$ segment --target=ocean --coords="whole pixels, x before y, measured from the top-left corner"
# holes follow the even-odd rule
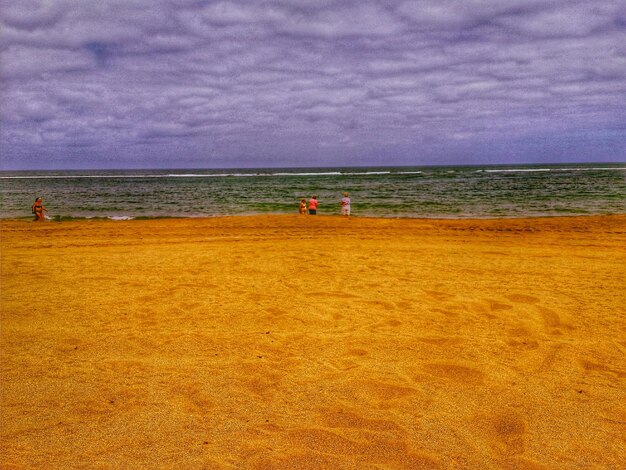
[[[318,195],[320,215],[339,215],[339,202],[344,191],[350,192],[353,216],[403,218],[512,218],[534,216],[613,214],[626,214],[626,164],[581,164],[547,165],[345,168],[226,169],[220,170],[90,170],[58,171],[0,171],[0,218],[32,219],[31,206],[36,196],[43,196],[48,218],[55,220],[79,218],[107,218],[117,220],[137,218],[192,217],[257,214],[280,214],[297,213],[300,199]]]

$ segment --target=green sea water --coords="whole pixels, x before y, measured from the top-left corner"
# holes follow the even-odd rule
[[[30,208],[36,196],[42,196],[50,218],[101,218],[124,219],[142,217],[196,217],[274,213],[278,214],[297,213],[300,199],[317,195],[320,202],[318,215],[335,215],[339,213],[339,202],[344,191],[350,192],[353,216],[371,217],[478,218],[607,214],[626,213],[626,164],[607,164],[524,165],[508,166],[340,168],[320,168],[193,170],[94,170],[19,172],[0,172],[0,217],[5,218],[31,218]]]

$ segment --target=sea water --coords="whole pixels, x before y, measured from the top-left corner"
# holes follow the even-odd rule
[[[300,199],[318,195],[320,215],[338,215],[343,191],[351,194],[353,215],[371,217],[475,218],[610,214],[626,213],[626,164],[519,165],[511,166],[338,168],[310,168],[214,170],[140,170],[8,171],[0,172],[0,218],[32,218],[30,207],[37,196],[43,196],[48,218],[106,218],[115,219],[297,213]]]

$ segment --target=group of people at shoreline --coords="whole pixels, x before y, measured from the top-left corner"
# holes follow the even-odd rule
[[[301,199],[299,207],[299,213],[302,215],[316,215],[319,202],[316,195],[313,195],[308,202],[305,198]],[[343,197],[340,202],[341,212],[342,216],[350,217],[351,213],[351,202],[348,192],[344,192]]]
[[[316,195],[313,195],[308,202],[305,198],[301,199],[299,209],[299,213],[305,215],[316,215],[319,202]],[[39,222],[45,221],[45,216],[44,212],[49,212],[43,205],[43,201],[42,197],[37,197],[31,208],[32,212],[35,216],[34,221]],[[348,192],[344,192],[343,197],[340,202],[341,212],[341,216],[350,217],[351,213],[351,202]]]

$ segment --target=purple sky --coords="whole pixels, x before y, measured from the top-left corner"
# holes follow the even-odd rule
[[[626,8],[620,0],[510,0],[340,1],[318,0],[262,1],[140,0],[0,0],[1,169],[254,167],[259,166],[333,166],[626,161]]]

